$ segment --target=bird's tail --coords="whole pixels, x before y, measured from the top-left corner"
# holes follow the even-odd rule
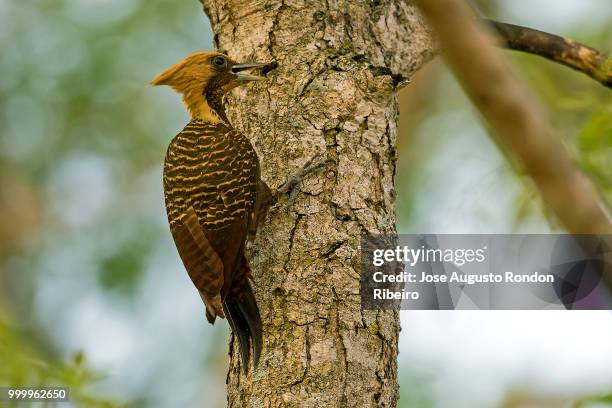
[[[251,287],[249,283],[245,282],[244,288],[240,291],[240,295],[226,300],[223,305],[223,309],[234,334],[238,338],[243,369],[247,373],[250,354],[251,343],[253,348],[253,361],[254,367],[257,367],[262,348],[262,324],[259,310]]]

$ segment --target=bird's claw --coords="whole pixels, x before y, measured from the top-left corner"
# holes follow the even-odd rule
[[[307,161],[305,165],[293,175],[288,178],[286,182],[277,189],[274,195],[274,201],[277,202],[280,196],[285,194],[289,194],[289,203],[288,207],[292,206],[296,196],[298,184],[302,183],[305,177],[311,173],[318,171],[324,168],[328,165],[335,162],[331,159],[324,159],[320,154],[314,155],[314,157]]]

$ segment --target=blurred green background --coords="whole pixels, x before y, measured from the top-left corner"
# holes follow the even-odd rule
[[[212,48],[210,27],[197,1],[125,0],[0,0],[0,325],[0,385],[70,384],[75,406],[110,407],[191,407],[224,405],[228,327],[222,324],[211,328],[204,320],[201,302],[179,260],[167,229],[161,182],[162,163],[168,141],[188,120],[177,94],[146,86],[151,77],[192,51]],[[612,390],[612,319],[609,313],[537,313],[403,312],[400,363],[401,407],[493,407],[518,394],[551,400],[596,397]],[[400,156],[397,173],[398,227],[401,232],[478,233],[541,232],[558,229],[550,223],[529,183],[512,171],[489,138],[469,104],[444,66],[437,60],[424,68],[400,94]],[[580,74],[535,57],[510,53],[506,54],[548,107],[553,125],[578,162],[611,200],[612,196],[612,92]],[[612,6],[608,0],[479,1],[484,14],[500,20],[527,25],[574,38],[605,51],[612,50]]]

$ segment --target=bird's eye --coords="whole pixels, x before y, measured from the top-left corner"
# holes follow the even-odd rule
[[[211,61],[214,66],[218,68],[222,68],[225,67],[226,63],[226,59],[224,57],[220,56],[216,56]]]

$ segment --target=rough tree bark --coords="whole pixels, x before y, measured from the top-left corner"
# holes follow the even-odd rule
[[[258,369],[245,375],[240,371],[237,347],[230,342],[231,362],[227,380],[229,407],[395,407],[398,396],[396,363],[399,320],[397,311],[361,311],[359,291],[359,241],[361,233],[395,233],[394,185],[397,108],[395,89],[433,55],[433,45],[424,22],[412,4],[392,1],[301,0],[201,0],[215,32],[216,46],[238,61],[276,61],[280,66],[268,75],[269,81],[235,90],[228,100],[228,115],[234,126],[250,137],[260,156],[264,178],[272,188],[280,186],[310,160],[326,162],[319,170],[306,176],[291,193],[282,195],[249,253],[255,277],[255,290],[264,325],[264,349]]]

